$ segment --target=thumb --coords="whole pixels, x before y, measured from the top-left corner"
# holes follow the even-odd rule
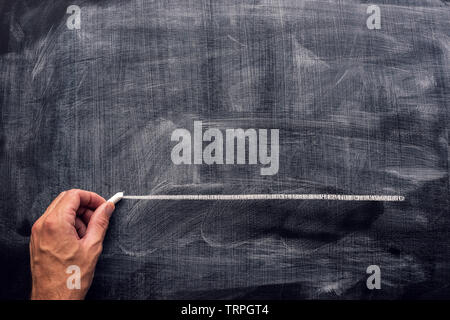
[[[92,215],[88,224],[85,237],[86,237],[86,241],[95,243],[96,242],[103,242],[109,223],[110,218],[116,206],[110,201],[104,203],[97,208]]]

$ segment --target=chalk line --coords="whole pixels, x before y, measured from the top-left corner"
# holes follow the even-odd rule
[[[389,201],[391,202],[404,201],[406,197],[397,195],[353,195],[331,194],[254,194],[222,195],[217,194],[215,195],[143,195],[139,196],[135,195],[131,195],[123,196],[123,199],[148,200],[330,200],[353,201]]]

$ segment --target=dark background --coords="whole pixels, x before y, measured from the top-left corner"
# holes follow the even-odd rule
[[[88,298],[101,299],[267,299],[363,299],[450,298],[450,248],[448,120],[450,67],[450,10],[448,1],[371,1],[381,7],[381,30],[367,30],[367,1],[255,1],[157,1],[144,0],[122,1],[0,1],[0,299],[26,299],[30,289],[28,245],[31,226],[58,193],[75,187],[95,191],[106,198],[121,190],[127,194],[294,193],[390,194],[406,196],[406,202],[276,201],[221,202],[121,201],[114,214]],[[205,127],[280,129],[280,170],[276,176],[260,176],[258,166],[174,166],[170,159],[172,131],[177,128],[192,128],[193,120],[202,120]],[[373,263],[381,267],[382,290],[371,291],[366,288],[366,268]],[[81,7],[81,30],[68,30],[66,8],[73,3]]]

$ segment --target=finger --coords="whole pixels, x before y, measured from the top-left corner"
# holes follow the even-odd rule
[[[85,236],[87,228],[85,224],[81,219],[77,217],[75,220],[75,228],[78,234],[79,238],[83,238]]]
[[[80,207],[86,207],[90,208],[95,209],[103,203],[107,201],[97,194],[93,192],[77,189],[72,189],[74,190],[67,191],[59,202],[56,208],[59,210],[53,210],[58,213],[69,213],[74,216],[75,216]]]
[[[111,202],[106,202],[97,208],[91,216],[89,224],[87,225],[87,229],[85,238],[87,242],[92,243],[99,243],[103,242],[109,223],[110,218],[115,208],[114,204]]]
[[[64,197],[63,201],[67,198],[68,202],[66,203],[69,205],[73,205],[73,209],[76,211],[81,207],[86,207],[90,208],[95,209],[99,206],[106,201],[104,198],[93,192],[84,190],[77,189],[73,189],[68,191]]]
[[[94,212],[94,210],[86,208],[82,214],[77,216],[86,224],[84,225],[88,225],[92,216]]]

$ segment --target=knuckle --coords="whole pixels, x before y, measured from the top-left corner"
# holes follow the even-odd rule
[[[67,191],[69,193],[67,194],[73,195],[77,194],[79,191],[79,189],[71,189]]]
[[[39,231],[39,223],[37,222],[35,222],[32,227],[31,229],[31,233],[32,235],[38,233]]]
[[[97,223],[101,228],[105,229],[107,228],[109,224],[109,220],[107,218],[103,217],[98,217],[97,222]]]
[[[43,223],[43,227],[45,230],[52,231],[56,230],[57,226],[57,222],[51,219],[47,218]]]

